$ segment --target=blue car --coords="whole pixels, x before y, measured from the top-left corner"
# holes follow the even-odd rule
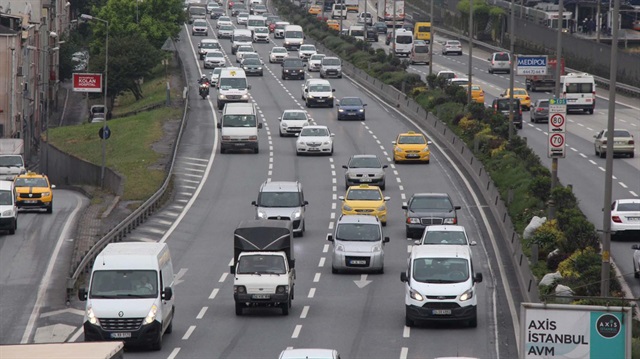
[[[363,103],[359,97],[345,97],[341,99],[337,105],[338,110],[337,117],[338,120],[350,120],[352,119],[365,121],[365,107],[367,104]]]

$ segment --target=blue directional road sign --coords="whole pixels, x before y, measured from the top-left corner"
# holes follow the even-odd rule
[[[532,75],[538,75],[542,76],[547,75],[548,57],[545,55],[518,55],[516,65],[516,74],[521,76]]]
[[[103,126],[105,127],[100,127],[99,132],[99,136],[100,138],[105,140],[110,138],[111,132],[110,128],[107,126]]]

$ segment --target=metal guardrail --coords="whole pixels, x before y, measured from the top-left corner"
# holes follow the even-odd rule
[[[187,89],[184,93],[184,106],[180,129],[172,150],[172,158],[167,167],[167,176],[159,189],[148,199],[121,222],[95,243],[82,259],[75,269],[72,267],[73,273],[67,279],[67,301],[69,301],[71,294],[75,289],[78,280],[82,273],[86,272],[96,257],[109,243],[122,241],[131,231],[143,223],[158,209],[163,205],[163,201],[172,182],[172,175],[177,153],[178,147],[181,141],[185,125],[189,102]],[[179,56],[178,57],[179,61],[182,68],[185,81],[188,79],[186,71]]]
[[[616,84],[616,91],[622,93],[628,94],[634,97],[640,97],[640,88],[618,82]],[[468,37],[456,32],[448,30],[438,27],[435,32],[438,33],[443,33],[452,38],[468,43]],[[509,50],[505,49],[474,39],[473,43],[476,47],[483,48],[490,51],[497,52],[508,52]],[[610,81],[606,78],[595,76],[593,77],[597,85],[606,88],[610,88]],[[420,9],[414,7],[410,4],[405,3],[405,6],[412,7],[414,11],[426,15],[426,13]],[[565,72],[575,72],[580,73],[585,71],[569,68],[565,68]]]

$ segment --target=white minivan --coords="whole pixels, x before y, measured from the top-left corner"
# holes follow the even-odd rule
[[[85,341],[122,341],[127,344],[146,345],[155,350],[161,350],[163,334],[171,333],[175,310],[173,290],[174,280],[174,273],[169,249],[166,243],[121,242],[108,244],[97,256],[94,262],[90,278],[88,291],[82,287],[78,294],[80,300],[86,302],[83,324]]]
[[[562,91],[561,96],[566,99],[567,111],[572,110],[581,110],[593,114],[596,102],[596,85],[594,77],[587,73],[570,73],[565,76],[561,76]]]
[[[476,283],[481,283],[483,278],[481,273],[474,273],[471,251],[469,245],[440,245],[435,244],[413,246],[409,259],[408,270],[401,273],[401,281],[405,283],[405,325],[411,327],[418,321],[452,321],[467,322],[470,327],[477,327],[477,302]]]
[[[17,227],[18,209],[16,203],[16,193],[14,189],[14,185],[12,181],[0,180],[0,230],[8,230],[9,234],[11,235],[15,234]]]
[[[226,103],[222,116],[217,126],[220,130],[220,153],[224,153],[228,150],[235,150],[250,149],[255,153],[259,153],[258,130],[262,128],[262,124],[258,119],[258,115],[255,106],[251,103]]]
[[[395,33],[395,40],[394,38],[395,46],[395,54],[398,56],[410,56],[413,48],[413,33],[406,29],[397,29]]]
[[[247,29],[234,29],[232,35],[231,39],[232,45],[232,54],[234,54],[239,46],[252,46],[253,42],[253,35],[251,31]]]
[[[304,42],[305,37],[303,31],[302,27],[298,25],[286,25],[284,29],[284,46],[288,51],[297,50]]]
[[[248,82],[245,71],[243,69],[236,67],[228,67],[221,71],[217,83],[217,109],[222,111],[226,103],[235,102],[249,102],[249,90],[251,87]]]

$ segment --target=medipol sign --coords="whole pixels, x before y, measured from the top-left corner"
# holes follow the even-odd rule
[[[548,57],[545,55],[536,55],[532,56],[524,55],[518,55],[516,65],[516,74],[521,76],[532,75],[547,75]]]
[[[555,358],[572,359],[624,359],[631,358],[631,307],[614,307],[527,303],[521,303],[520,359],[551,359]]]

